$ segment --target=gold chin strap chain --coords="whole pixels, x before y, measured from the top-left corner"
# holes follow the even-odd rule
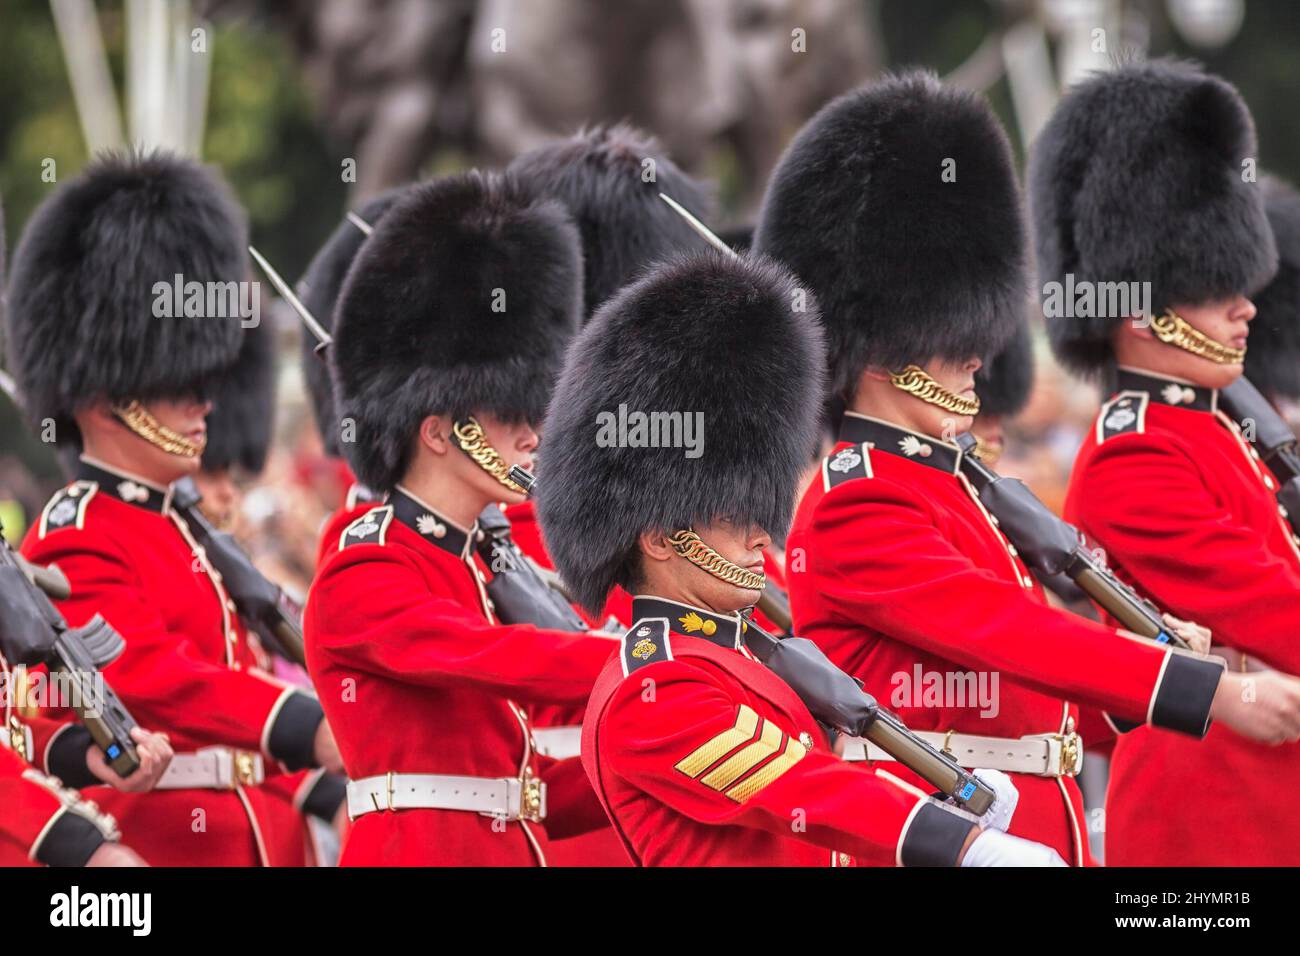
[[[682,530],[677,532],[668,539],[676,553],[722,581],[744,589],[757,591],[765,589],[766,584],[765,574],[748,570],[731,562],[709,546],[692,530]]]
[[[185,458],[196,458],[203,452],[206,442],[197,443],[163,425],[137,400],[133,400],[126,404],[116,403],[111,408],[112,413],[132,432],[165,452]]]
[[[1152,332],[1160,342],[1176,346],[1217,364],[1239,364],[1243,362],[1246,350],[1223,345],[1196,329],[1171,310],[1167,310],[1163,315],[1153,318],[1151,324]]]
[[[995,465],[1002,455],[1005,447],[1003,441],[990,441],[975,434],[976,445],[973,452],[978,459],[991,467]]]
[[[508,477],[509,466],[501,455],[488,441],[481,426],[475,418],[471,417],[464,421],[453,424],[452,433],[459,447],[481,468],[509,490],[517,494],[526,495],[527,491]]]
[[[891,373],[891,383],[896,387],[915,396],[923,401],[959,415],[972,416],[978,413],[980,406],[979,398],[967,399],[955,394],[935,380],[921,368],[915,365],[909,365],[902,372]]]

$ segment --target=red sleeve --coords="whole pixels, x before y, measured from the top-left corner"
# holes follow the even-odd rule
[[[1101,446],[1081,476],[1079,517],[1082,528],[1106,550],[1109,560],[1168,612],[1210,628],[1217,640],[1257,657],[1288,673],[1300,674],[1300,574],[1294,563],[1269,551],[1259,528],[1247,527],[1226,510],[1201,479],[1197,464],[1168,439],[1158,435],[1118,436]]]
[[[1116,630],[1041,603],[1024,588],[974,564],[942,535],[930,512],[909,491],[877,478],[842,484],[826,494],[814,512],[808,565],[825,600],[847,623],[863,625],[968,668],[1003,671],[1036,690],[1095,706],[1134,721],[1147,722],[1168,652],[1153,643],[1122,637]]]
[[[405,683],[482,689],[526,703],[576,703],[585,701],[602,666],[619,645],[615,640],[576,633],[545,630],[529,625],[497,625],[451,598],[431,593],[423,575],[391,546],[356,544],[335,555],[314,585],[306,612],[309,655],[327,647],[334,660],[368,673],[387,676]]]
[[[641,680],[624,680],[615,690],[600,718],[598,744],[602,770],[697,822],[710,825],[748,827],[854,855],[860,864],[894,865],[900,860],[907,831],[920,807],[931,803],[922,792],[816,749],[809,751],[786,729],[757,716],[753,710],[735,701],[708,669],[677,660],[652,664],[635,673],[654,677],[656,692],[652,701],[643,700]],[[967,818],[960,818],[949,842],[956,841],[953,860],[972,825]],[[753,737],[762,743],[742,746]]]
[[[63,804],[50,790],[24,777],[27,766],[14,754],[6,748],[0,746],[0,806],[4,806],[4,812],[0,814],[0,838],[9,850],[3,856],[15,860],[19,854],[30,857],[33,846],[54,817],[63,809]]]
[[[184,736],[191,745],[223,745],[265,752],[273,720],[292,691],[280,683],[206,660],[187,634],[171,631],[146,596],[128,558],[104,538],[84,529],[56,531],[41,541],[28,540],[29,557],[43,564],[57,563],[72,584],[72,596],[58,605],[71,626],[79,626],[98,612],[122,635],[127,646],[120,657],[103,669],[104,676],[140,725]]]
[[[547,813],[543,823],[550,839],[560,839],[586,833],[609,825],[609,820],[587,777],[580,757],[557,759],[538,756],[538,767],[541,778],[547,787]]]

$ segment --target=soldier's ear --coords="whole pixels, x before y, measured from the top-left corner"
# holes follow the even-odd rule
[[[434,454],[441,456],[447,454],[453,447],[450,436],[450,421],[436,415],[426,416],[421,422],[418,434],[420,443]]]
[[[637,539],[641,553],[646,558],[658,561],[666,561],[675,556],[676,552],[669,543],[667,534],[661,528],[642,532]]]

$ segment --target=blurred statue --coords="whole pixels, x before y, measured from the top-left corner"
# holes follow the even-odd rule
[[[472,162],[500,164],[544,141],[595,123],[627,120],[654,133],[685,167],[698,170],[715,149],[732,149],[745,190],[740,206],[752,210],[768,173],[789,135],[825,101],[877,72],[883,59],[877,24],[877,0],[625,0],[614,7],[600,0],[446,0],[434,4],[395,0],[208,0],[204,11],[212,17],[255,11],[286,29],[302,62],[325,126],[356,159],[358,200],[419,176],[432,154],[442,150],[463,151]]]

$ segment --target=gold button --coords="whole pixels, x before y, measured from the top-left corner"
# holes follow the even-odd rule
[[[1007,548],[1010,555],[1014,557],[1018,556],[1018,552],[1015,546],[1009,543],[1008,542]]]
[[[1278,507],[1278,511],[1279,515],[1283,518],[1288,518],[1288,513],[1285,507],[1279,504]]]
[[[799,741],[807,750],[811,751],[813,748],[813,737],[807,732],[801,732],[799,735]]]
[[[1033,580],[1030,576],[1026,575],[1022,579],[1025,587],[1033,587]]]
[[[850,864],[850,858],[848,854],[842,852],[838,854],[838,865],[841,867],[848,867]]]

